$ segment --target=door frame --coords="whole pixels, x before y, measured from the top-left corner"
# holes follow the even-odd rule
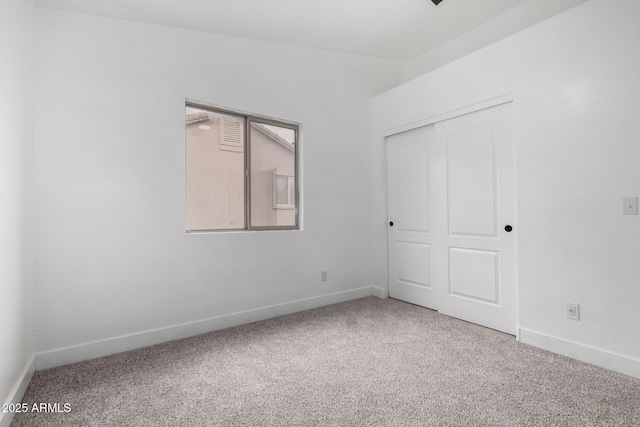
[[[467,114],[508,103],[514,102],[514,97],[512,92],[490,98],[452,110],[425,118],[414,122],[381,131],[378,136],[382,157],[382,187],[381,208],[383,213],[382,218],[381,231],[383,238],[383,259],[382,272],[385,278],[383,283],[386,283],[385,296],[389,297],[389,250],[388,229],[387,225],[389,221],[388,212],[387,163],[387,143],[386,138],[393,135],[430,125]],[[516,340],[520,342],[519,310],[520,306],[519,289],[519,263],[518,252],[519,242],[515,241],[516,252],[515,256],[516,260],[516,280],[515,284],[516,302]],[[518,186],[517,171],[517,147],[515,135],[513,135],[514,150],[516,163],[515,168],[515,177],[516,195]],[[517,219],[518,214],[517,201],[517,196],[516,201],[515,214]]]

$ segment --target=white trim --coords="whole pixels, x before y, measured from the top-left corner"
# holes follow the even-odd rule
[[[583,344],[531,330],[520,328],[520,342],[527,344],[598,366],[614,371],[634,377],[640,378],[640,360]]]
[[[37,354],[36,359],[36,370],[42,370],[96,358],[193,336],[231,327],[324,306],[375,295],[373,286],[366,286],[361,288],[293,301],[265,307],[223,315],[201,320],[122,336],[90,342],[48,351]]]
[[[8,404],[15,403],[13,404],[20,403],[34,374],[36,363],[35,356],[32,356],[28,364],[23,369],[16,383],[12,389],[7,399],[4,403]],[[0,411],[0,427],[9,427],[14,417],[14,413],[8,412],[4,413]]]
[[[381,209],[383,216],[381,223],[378,226],[381,231],[383,247],[383,256],[382,271],[386,288],[385,290],[388,297],[390,297],[389,262],[389,236],[388,225],[390,220],[389,215],[388,186],[388,164],[387,160],[388,154],[388,145],[386,137],[392,135],[383,136],[382,134],[379,139],[381,150],[381,168],[382,178],[381,182],[382,186]]]
[[[513,93],[507,93],[459,108],[432,116],[421,120],[382,131],[380,135],[383,139],[386,137],[425,126],[433,124],[478,111],[514,101]]]
[[[389,297],[388,289],[384,289],[379,287],[373,286],[372,287],[372,295],[382,299],[385,299]]]

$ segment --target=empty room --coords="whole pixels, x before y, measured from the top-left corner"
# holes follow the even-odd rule
[[[640,0],[351,0],[347,1],[241,0],[0,0],[0,422],[0,426],[346,426],[640,426],[640,166]]]

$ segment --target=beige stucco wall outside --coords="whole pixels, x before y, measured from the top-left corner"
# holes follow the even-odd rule
[[[244,208],[245,203],[244,194],[244,152],[220,150],[220,123],[218,119],[212,119],[187,125],[186,136],[186,231],[228,229],[241,229],[245,227]],[[200,129],[202,125],[211,127],[209,129]]]
[[[274,174],[295,177],[295,155],[292,147],[287,147],[274,140],[258,129],[251,127],[251,221],[253,226],[295,225],[295,209],[275,208],[274,196],[275,192],[274,185]]]
[[[187,231],[230,229],[241,229],[245,228],[244,167],[244,149],[240,150],[220,144],[220,118],[213,118],[208,120],[186,125],[186,227]],[[274,207],[274,174],[295,176],[295,152],[252,127],[251,178],[252,200],[251,198],[252,226],[291,225],[295,224],[295,210]],[[201,129],[202,125],[211,129]]]

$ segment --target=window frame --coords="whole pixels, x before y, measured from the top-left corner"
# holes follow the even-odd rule
[[[300,124],[291,121],[254,114],[217,106],[212,104],[186,98],[184,108],[188,107],[239,117],[244,119],[245,134],[244,155],[244,172],[245,228],[186,230],[186,233],[213,233],[259,231],[301,231],[300,221]],[[286,225],[252,226],[251,221],[251,123],[263,124],[294,130],[294,188],[295,198],[293,208],[286,208],[294,210],[294,224]],[[185,139],[184,143],[185,151],[185,189],[186,187],[186,125],[185,128]],[[185,216],[187,215],[185,203]],[[273,188],[274,195],[276,190]]]
[[[287,193],[287,201],[291,202],[290,197],[290,181],[293,180],[294,182],[294,194],[295,192],[295,176],[282,174],[279,174],[277,170],[273,169],[273,176],[272,180],[273,184],[273,209],[280,210],[290,210],[295,209],[295,193],[294,196],[293,204],[290,203],[286,204],[277,204],[277,181],[278,177],[287,178],[287,185],[286,189]]]

